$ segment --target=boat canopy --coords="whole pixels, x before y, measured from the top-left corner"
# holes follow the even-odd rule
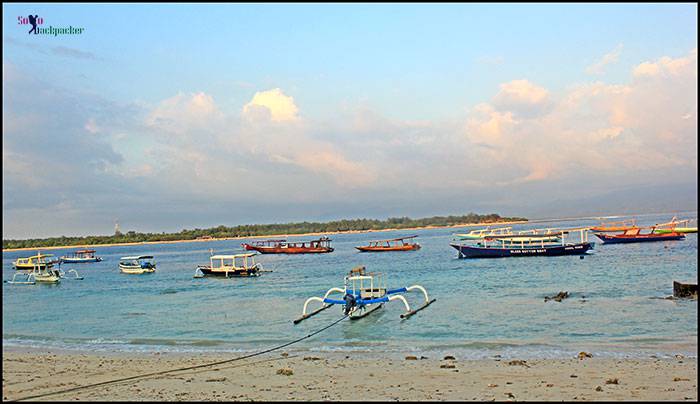
[[[410,239],[418,237],[418,235],[415,235],[411,236],[403,237],[391,239],[376,240],[372,240],[368,242],[382,242],[401,241],[406,239]]]
[[[127,257],[122,257],[119,259],[124,260],[131,260],[148,259],[152,259],[155,257],[151,256],[129,256]]]
[[[242,253],[244,254],[224,255],[215,255],[210,257],[210,259],[231,259],[249,257],[254,256],[259,254],[256,253]]]

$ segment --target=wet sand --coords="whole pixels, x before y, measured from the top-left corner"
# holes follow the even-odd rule
[[[674,359],[611,359],[607,358],[520,360],[495,358],[483,360],[445,359],[441,357],[407,359],[360,357],[347,357],[343,354],[322,354],[296,353],[292,351],[288,354],[275,352],[257,357],[207,368],[178,372],[39,398],[43,400],[138,400],[173,401],[210,400],[214,401],[321,400],[457,400],[508,401],[531,400],[567,401],[574,400],[697,400],[697,359],[678,357]],[[3,400],[11,400],[119,378],[224,360],[236,356],[231,354],[128,354],[122,353],[100,354],[50,351],[42,353],[3,349]]]

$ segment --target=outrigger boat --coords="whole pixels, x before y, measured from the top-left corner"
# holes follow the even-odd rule
[[[335,250],[330,245],[331,238],[323,237],[317,240],[308,241],[288,242],[284,240],[268,240],[264,241],[265,245],[260,245],[261,242],[257,242],[253,244],[243,243],[242,246],[247,250],[254,250],[264,254],[295,254],[318,253],[328,253]]]
[[[18,270],[33,270],[37,266],[43,268],[49,268],[53,267],[54,262],[46,259],[54,256],[51,254],[44,254],[38,253],[37,255],[26,258],[19,258],[13,262],[13,266]]]
[[[670,222],[661,224],[657,224],[654,232],[658,234],[679,233],[697,233],[698,231],[697,226],[691,227],[689,226],[691,219],[679,220],[674,216]],[[684,224],[686,226],[678,226]]]
[[[244,249],[247,250],[257,251],[256,247],[279,247],[282,243],[286,243],[286,239],[279,239],[275,240],[261,240],[253,241],[250,243],[243,243],[241,244]]]
[[[60,262],[65,263],[77,263],[94,262],[98,262],[102,261],[102,258],[94,256],[95,250],[85,249],[83,250],[78,250],[65,256],[60,257]]]
[[[45,266],[35,265],[30,273],[24,273],[16,272],[11,281],[5,281],[9,284],[20,284],[33,285],[37,283],[57,284],[62,279],[66,279],[66,273],[60,269],[56,269],[46,268]],[[85,279],[79,275],[75,269],[69,269],[68,273],[73,272],[76,276],[72,279],[79,280]],[[16,280],[18,275],[20,276],[24,275],[25,279],[21,281]]]
[[[156,264],[153,256],[129,256],[120,258],[119,268],[122,273],[131,274],[136,274],[151,273],[155,272],[156,268]]]
[[[649,233],[640,234],[641,228],[629,229],[620,234],[611,235],[600,233],[593,233],[606,244],[627,243],[661,241],[677,240],[684,239],[685,235],[681,233],[674,232],[663,234],[659,234],[655,233],[655,226],[651,226]]]
[[[588,228],[579,228],[575,229],[548,229],[547,234],[537,235],[505,237],[501,236],[486,237],[471,244],[449,244],[459,252],[458,258],[494,258],[518,256],[550,256],[573,255],[582,255],[594,247],[594,243],[588,241]],[[580,239],[574,242],[566,242],[566,236],[579,231]]]
[[[638,228],[635,219],[630,219],[628,220],[603,222],[598,226],[590,228],[590,230],[600,232],[614,232],[625,231]]]
[[[194,278],[198,278],[206,276],[222,276],[227,278],[232,277],[252,277],[259,276],[262,269],[262,265],[254,261],[254,257],[257,253],[245,253],[247,254],[224,255],[214,255],[210,257],[210,266],[201,265],[197,267]]]
[[[485,237],[494,236],[509,235],[513,234],[512,227],[506,227],[491,229],[489,226],[483,229],[473,230],[468,233],[460,233],[453,235],[456,237],[463,240],[465,239],[469,240],[482,239]]]
[[[383,240],[378,240],[370,241],[368,246],[359,246],[355,248],[362,252],[374,252],[397,251],[413,251],[421,248],[419,244],[415,243],[408,243],[403,240],[413,239],[419,236],[415,235],[413,236]]]
[[[344,277],[344,288],[332,288],[327,291],[323,298],[317,297],[312,297],[306,300],[303,307],[302,316],[293,322],[296,324],[335,305],[342,305],[344,314],[349,316],[351,320],[361,318],[366,316],[382,307],[384,303],[395,300],[403,301],[406,311],[400,317],[406,319],[427,307],[435,301],[435,299],[429,299],[427,292],[422,286],[416,285],[391,290],[387,290],[385,279],[382,273],[366,273],[363,265],[351,270],[349,274]],[[414,310],[411,309],[405,297],[400,294],[419,289],[424,294],[424,302],[422,306]],[[307,314],[309,304],[315,301],[322,303],[321,307]],[[339,293],[343,296],[342,300],[328,298],[333,293]]]

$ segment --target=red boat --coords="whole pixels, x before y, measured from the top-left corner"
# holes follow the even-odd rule
[[[640,234],[641,228],[628,229],[621,234],[611,235],[600,233],[593,233],[606,244],[623,243],[645,242],[656,241],[680,240],[685,238],[684,234],[675,232],[660,234],[655,233],[656,228],[655,226],[651,228],[650,233]]]
[[[421,248],[419,244],[415,243],[408,243],[403,240],[415,238],[417,235],[413,236],[386,240],[378,240],[370,241],[369,245],[356,247],[355,248],[362,252],[374,252],[397,251],[413,251]]]
[[[323,237],[317,240],[293,242],[288,242],[285,240],[269,240],[254,242],[253,244],[243,243],[242,246],[247,250],[254,250],[264,254],[295,254],[318,253],[328,253],[334,251],[334,250],[330,245],[331,238]]]

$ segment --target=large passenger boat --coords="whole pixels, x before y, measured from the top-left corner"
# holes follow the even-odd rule
[[[243,243],[242,246],[247,250],[254,250],[264,254],[296,254],[319,253],[328,253],[335,250],[330,245],[331,239],[326,237],[322,237],[316,240],[306,241],[288,242],[284,240],[268,240],[255,242],[251,244],[247,243]]]
[[[564,229],[558,230],[550,229],[546,234],[510,237],[506,236],[488,236],[482,239],[466,244],[449,244],[459,252],[459,258],[495,258],[506,257],[541,256],[582,255],[594,247],[594,243],[588,241],[588,228],[578,228],[576,229]],[[578,240],[570,241],[566,238],[576,233],[580,234]]]

